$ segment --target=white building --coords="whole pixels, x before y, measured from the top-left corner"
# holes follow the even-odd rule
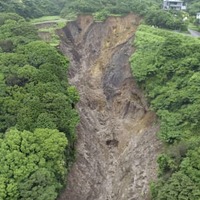
[[[182,0],[164,0],[163,3],[163,9],[166,10],[186,10],[186,6]]]
[[[196,15],[196,19],[200,19],[200,13],[199,11]]]

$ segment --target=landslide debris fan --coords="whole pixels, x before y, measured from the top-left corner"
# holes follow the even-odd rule
[[[76,146],[77,150],[77,158],[71,170],[67,179],[67,186],[58,199],[63,200],[144,200],[149,199],[149,182],[156,178],[156,158],[160,148],[160,144],[156,138],[156,134],[158,127],[155,122],[155,114],[148,110],[148,107],[143,96],[131,74],[129,63],[129,57],[134,51],[132,44],[136,30],[140,22],[140,18],[135,15],[131,14],[124,17],[110,17],[104,22],[95,22],[91,16],[79,16],[76,21],[70,22],[64,29],[57,31],[61,39],[60,49],[64,54],[70,58],[71,65],[69,71],[70,83],[74,85],[78,88],[80,95],[80,101],[77,107],[81,118],[80,123],[77,129],[78,134],[78,138]]]

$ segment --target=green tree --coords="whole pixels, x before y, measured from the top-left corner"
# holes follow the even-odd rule
[[[187,156],[182,162],[180,166],[180,170],[172,175],[167,182],[164,182],[160,181],[157,185],[153,187],[153,199],[158,200],[162,199],[163,200],[173,199],[182,200],[182,199],[195,200],[200,198],[200,180],[199,176],[200,172],[200,167],[199,156],[200,148],[196,148],[195,150],[190,150],[187,155]]]
[[[145,21],[148,25],[152,25],[161,28],[163,28],[175,30],[187,30],[187,26],[186,22],[183,21],[183,17],[181,15],[177,15],[177,13],[171,13],[163,10],[157,9],[156,10],[152,9],[147,13],[145,17]]]
[[[13,129],[6,133],[3,139],[0,140],[0,153],[1,157],[0,170],[0,178],[1,182],[0,187],[0,198],[5,200],[30,199],[40,200],[48,199],[53,200],[55,199],[63,181],[66,173],[65,164],[65,158],[64,154],[67,143],[67,140],[64,133],[59,132],[58,130],[42,129],[36,129],[34,132],[24,131],[21,132],[15,129]]]
[[[38,41],[37,33],[35,27],[17,15],[11,14],[0,14],[0,118],[0,155],[1,159],[0,166],[0,199],[15,200],[21,199],[28,200],[55,200],[59,191],[62,187],[69,163],[74,159],[74,142],[76,138],[75,129],[79,119],[75,106],[79,99],[79,95],[75,88],[68,85],[67,72],[68,61],[55,49],[42,41]],[[11,4],[12,0],[5,2]],[[10,10],[15,9],[11,5]]]
[[[131,59],[133,73],[140,85],[145,91],[151,107],[157,114],[160,124],[159,136],[165,144],[165,153],[159,156],[158,160],[159,168],[159,178],[157,182],[153,184],[151,188],[152,194],[152,199],[159,200],[177,199],[180,200],[194,200],[200,198],[200,178],[199,174],[200,170],[199,159],[199,131],[200,125],[199,121],[200,111],[199,79],[200,59],[199,53],[200,45],[199,40],[157,28],[142,25],[136,34],[136,39],[135,43],[137,50]]]

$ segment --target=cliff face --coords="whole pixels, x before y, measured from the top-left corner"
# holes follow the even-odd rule
[[[70,58],[71,65],[69,71],[70,83],[78,88],[81,100],[77,106],[81,119],[80,123],[77,129],[78,139],[76,146],[77,150],[77,157],[76,161],[68,175],[68,184],[66,190],[60,195],[59,200],[144,200],[149,199],[149,181],[156,178],[156,158],[160,148],[160,144],[156,138],[156,134],[158,127],[155,123],[155,114],[148,110],[148,107],[142,93],[138,88],[131,74],[129,63],[129,57],[134,51],[132,44],[134,38],[134,34],[140,22],[140,18],[132,14],[125,17],[110,17],[104,22],[94,22],[91,16],[80,16],[76,21],[68,23],[66,27],[58,32],[61,39],[60,49],[64,54]]]

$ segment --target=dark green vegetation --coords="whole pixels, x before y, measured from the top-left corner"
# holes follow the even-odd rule
[[[145,23],[158,27],[180,30],[186,30],[186,24],[182,20],[183,16],[181,12],[175,15],[173,13],[160,10],[162,0],[41,0],[0,0],[0,134],[0,199],[11,200],[25,199],[30,200],[54,200],[62,187],[69,163],[74,159],[74,152],[73,145],[76,138],[75,127],[78,121],[78,116],[74,107],[79,98],[74,87],[69,86],[66,74],[68,62],[56,49],[43,42],[38,40],[37,31],[34,26],[23,19],[20,15],[27,19],[36,18],[47,15],[59,15],[70,18],[79,14],[93,14],[97,20],[103,20],[110,15],[121,15],[133,12],[145,17]],[[134,75],[141,86],[145,91],[153,109],[157,112],[161,125],[159,136],[166,144],[166,151],[158,159],[160,169],[158,182],[152,185],[152,195],[154,200],[182,199],[195,200],[200,199],[200,139],[198,131],[200,126],[200,97],[199,93],[200,81],[200,45],[199,40],[164,31],[146,26],[142,26],[137,34],[136,46],[137,50],[132,60]],[[200,10],[199,0],[188,0],[188,6],[190,14],[196,15]],[[2,14],[2,12],[14,12],[20,14]]]
[[[125,14],[131,12],[135,12],[143,15],[150,9],[157,9],[160,7],[162,0],[142,0],[144,1],[138,0],[98,0],[77,0],[73,1],[69,0],[23,0],[20,1],[16,0],[0,0],[0,12],[14,12],[26,18],[35,18],[48,15],[58,15],[61,13],[62,16],[67,16],[70,18],[78,14],[83,13],[87,13],[94,14],[98,19],[102,19],[109,14]]]
[[[188,4],[188,13],[192,16],[190,20],[191,23],[189,24],[189,28],[193,30],[199,31],[200,33],[200,20],[198,19],[196,19],[197,12],[198,14],[200,11],[200,1],[196,0],[187,0]]]
[[[88,13],[93,14],[96,20],[105,20],[107,16],[112,15],[121,15],[133,12],[145,17],[145,21],[147,24],[159,27],[164,28],[183,31],[187,30],[187,23],[183,21],[184,13],[180,12],[176,12],[176,13],[164,11],[162,9],[162,0],[142,0],[144,1],[138,0],[100,0],[96,1],[92,0],[77,0],[75,1],[67,0],[64,8],[61,12],[61,16],[69,18],[75,16],[80,13]]]
[[[196,16],[196,13],[199,12],[200,12],[200,1],[198,0],[187,0],[188,8],[188,12],[192,15]]]
[[[61,12],[61,16],[65,17],[69,17],[75,16],[80,13],[88,13],[93,14],[96,20],[105,20],[107,16],[112,15],[123,15],[132,12],[136,13],[144,17],[147,24],[159,27],[164,28],[183,31],[187,30],[187,23],[183,21],[185,14],[184,12],[175,12],[175,13],[162,10],[162,0],[134,0],[105,0],[107,1],[101,0],[96,1],[92,0],[81,0],[71,1],[66,0],[65,8]]]
[[[159,170],[159,178],[158,182],[152,184],[152,199],[157,200],[195,200],[200,199],[200,135],[199,137],[200,122],[200,41],[191,37],[163,30],[142,25],[137,32],[135,44],[137,50],[131,60],[133,73],[139,84],[145,91],[150,103],[152,110],[156,111],[158,117],[160,122],[160,128],[159,137],[166,143],[166,151],[158,157]]]
[[[0,0],[0,12],[13,12],[18,14],[26,18],[34,18],[43,16],[48,15],[59,15],[60,12],[65,3],[65,0],[5,0]]]
[[[0,171],[0,199],[5,200],[18,200],[16,199],[25,200],[34,200],[38,199],[43,200],[55,200],[57,196],[57,191],[61,188],[61,184],[64,180],[66,172],[66,167],[64,163],[65,158],[64,153],[67,144],[67,140],[64,133],[59,132],[58,130],[44,129],[37,129],[33,132],[25,131],[18,131],[14,128],[6,133],[3,139],[0,139],[0,154],[1,158]]]
[[[112,15],[123,15],[132,12],[136,13],[142,16],[146,16],[145,20],[147,24],[159,27],[176,30],[187,30],[187,24],[183,20],[183,13],[176,14],[162,10],[162,0],[99,0],[77,0],[73,1],[69,0],[42,0],[44,1],[36,0],[21,0],[23,1],[12,0],[6,1],[0,0],[0,11],[15,12],[22,16],[26,18],[37,18],[42,16],[51,15],[60,15],[70,20],[75,18],[79,14],[93,14],[96,20],[105,20],[107,16]]]
[[[61,14],[62,16],[66,16],[70,14],[89,13],[91,13],[101,19],[105,17],[109,14],[126,14],[130,12],[138,13],[139,14],[143,15],[147,13],[150,9],[158,9],[160,6],[162,1],[160,0],[142,0],[144,1],[138,0],[88,0],[77,0],[73,1],[69,0],[66,0],[65,8],[62,10]]]
[[[78,94],[74,87],[68,85],[67,72],[68,61],[54,48],[43,42],[38,40],[37,33],[35,27],[27,22],[21,17],[15,14],[1,14],[0,17],[0,112],[0,131],[1,135],[0,146],[0,155],[1,159],[0,166],[0,199],[9,200],[27,199],[54,200],[58,192],[64,183],[64,178],[66,174],[66,170],[74,155],[73,144],[76,138],[75,131],[75,127],[79,119],[74,107],[79,98]]]
[[[188,22],[183,20],[186,14],[185,12],[169,12],[162,10],[151,10],[146,14],[145,19],[146,24],[155,26],[161,28],[169,29],[174,30],[185,31],[187,30]]]

